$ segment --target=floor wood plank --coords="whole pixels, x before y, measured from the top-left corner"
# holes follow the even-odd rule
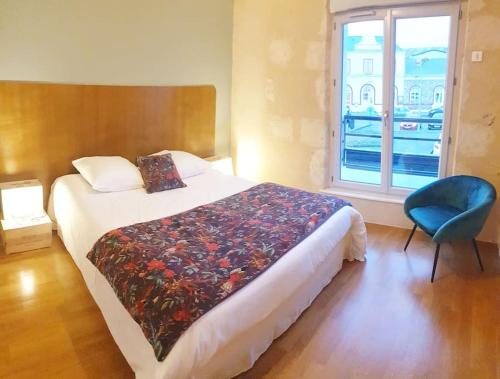
[[[369,244],[367,263],[345,262],[344,268],[291,328],[271,346],[251,370],[241,375],[238,379],[257,378],[495,378],[500,376],[500,261],[494,245],[479,244],[486,272],[481,273],[470,244],[466,242],[443,246],[434,284],[430,283],[434,247],[428,237],[417,232],[406,255],[401,250],[410,231],[368,224]],[[0,378],[133,378],[133,374],[114,342],[97,307],[87,291],[81,276],[59,239],[55,238],[52,248],[0,258]]]

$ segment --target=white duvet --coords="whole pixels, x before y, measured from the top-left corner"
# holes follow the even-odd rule
[[[361,215],[351,207],[344,207],[323,224],[311,235],[291,250],[270,268],[252,282],[213,309],[195,322],[177,342],[164,361],[158,362],[151,347],[139,327],[121,304],[106,280],[96,268],[87,260],[86,255],[98,238],[110,230],[119,227],[169,216],[231,195],[252,187],[254,183],[235,177],[223,175],[218,172],[210,170],[203,174],[185,180],[186,188],[150,194],[141,189],[123,192],[101,193],[94,191],[80,175],[69,175],[56,179],[50,196],[49,213],[57,223],[59,234],[82,274],[91,293],[101,310],[113,337],[138,378],[143,379],[192,378],[229,378],[248,369],[276,338],[288,328],[341,268],[343,259],[364,260],[366,242],[366,231]]]

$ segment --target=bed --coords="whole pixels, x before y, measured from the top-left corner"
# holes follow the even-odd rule
[[[82,274],[86,284],[101,311],[114,339],[136,375],[138,379],[195,378],[229,378],[249,369],[270,344],[293,323],[342,267],[343,259],[364,261],[366,242],[366,231],[361,215],[351,207],[343,207],[309,236],[253,281],[194,322],[178,341],[165,359],[159,362],[140,328],[121,303],[106,279],[86,257],[95,242],[105,233],[116,228],[169,216],[224,198],[252,187],[255,183],[236,177],[224,175],[214,170],[208,170],[201,174],[185,179],[186,188],[150,194],[141,189],[109,193],[95,192],[80,174],[62,176],[53,183],[48,212],[56,222],[58,233]]]

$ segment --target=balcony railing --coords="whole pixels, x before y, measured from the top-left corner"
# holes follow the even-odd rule
[[[381,116],[375,116],[345,115],[343,120],[341,151],[342,163],[345,167],[362,170],[375,171],[380,171],[381,165],[381,152],[372,149],[349,147],[345,147],[346,137],[357,137],[377,139],[382,139],[381,135],[377,134],[364,133],[360,131],[356,131],[356,121],[369,121],[382,122]],[[439,166],[439,155],[434,154],[430,150],[429,153],[403,153],[393,152],[392,156],[393,166],[393,173],[437,177]],[[414,123],[422,127],[426,127],[430,124],[435,129],[442,129],[442,119],[431,118],[401,117],[395,117],[393,126],[397,127],[401,123]],[[418,136],[393,135],[393,140],[400,141],[441,142],[440,138],[433,138]],[[401,133],[411,133],[411,130],[402,130]]]

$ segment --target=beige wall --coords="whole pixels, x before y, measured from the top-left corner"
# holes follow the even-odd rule
[[[232,148],[237,161],[238,174],[259,180],[268,180],[314,190],[321,189],[328,171],[326,160],[329,113],[325,105],[325,90],[329,76],[326,70],[328,45],[327,0],[234,0],[232,135]],[[459,81],[454,107],[455,111],[452,134],[455,142],[450,153],[449,172],[455,174],[465,173],[481,176],[491,181],[500,189],[500,24],[500,0],[471,0],[463,5],[466,15],[461,26],[457,66]],[[489,241],[498,241],[500,211],[498,206],[480,239]],[[484,63],[470,63],[471,50],[484,50]],[[399,219],[391,223],[405,226]],[[374,208],[366,206],[369,201],[364,201],[365,209]]]
[[[320,189],[326,180],[328,113],[325,99],[328,41],[327,0],[234,0],[234,29],[232,33],[233,0],[149,0],[141,2],[130,0],[0,0],[0,79],[82,83],[125,84],[215,84],[217,88],[217,151],[223,153],[229,149],[229,137],[231,89],[231,42],[234,50],[232,72],[232,147],[239,174],[258,180],[270,180],[307,189]],[[466,6],[468,13],[461,25],[466,52],[460,58],[459,93],[455,100],[457,111],[454,118],[456,141],[452,149],[449,166],[453,174],[466,173],[481,176],[491,181],[500,189],[500,73],[500,2],[496,0],[470,0]],[[497,241],[499,232],[500,206],[497,207],[481,239]],[[483,63],[470,63],[471,50],[484,50]]]
[[[319,189],[323,184],[326,173],[327,115],[325,105],[327,34],[327,0],[235,0],[234,8],[232,122],[232,146],[238,173],[243,176],[258,180],[270,180],[289,185],[310,189]]]
[[[218,152],[223,153],[229,150],[231,74],[232,46],[232,0],[147,0],[143,1],[131,0],[0,0],[0,80],[14,80],[106,84],[161,84],[165,85],[214,84],[217,89],[217,122],[216,145]]]
[[[453,169],[453,174],[469,174],[482,177],[493,183],[500,193],[500,0],[470,0],[464,7],[467,11],[464,29],[464,59],[462,65],[462,70],[459,74],[460,94],[458,98],[458,127],[456,133],[457,137],[452,159]],[[485,240],[500,241],[500,202],[499,200],[481,237]],[[476,50],[483,51],[484,59],[481,63],[471,62],[471,52]]]

